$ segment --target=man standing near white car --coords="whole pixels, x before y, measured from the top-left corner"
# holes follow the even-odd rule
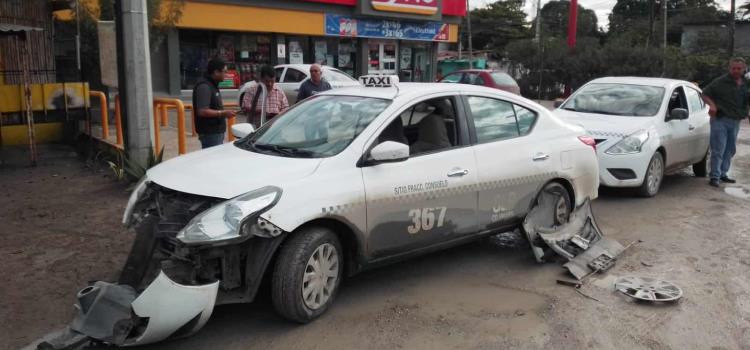
[[[297,103],[301,101],[306,98],[324,91],[331,90],[331,86],[326,80],[322,78],[322,67],[318,64],[313,64],[310,68],[310,79],[305,80],[301,85],[297,97]]]
[[[731,164],[731,159],[736,151],[736,140],[738,135],[741,120],[748,117],[748,105],[750,101],[750,93],[747,79],[743,75],[746,69],[746,62],[741,58],[732,58],[729,62],[729,73],[716,79],[703,89],[703,99],[709,105],[709,109],[711,133],[710,138],[711,157],[710,186],[719,187],[720,182],[734,183],[737,181],[727,176]]]

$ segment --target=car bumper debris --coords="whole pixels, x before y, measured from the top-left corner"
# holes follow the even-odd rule
[[[546,255],[546,251],[552,251],[568,260],[564,267],[568,269],[572,275],[579,280],[596,271],[606,271],[614,264],[618,255],[625,249],[618,241],[603,236],[594,218],[589,199],[572,212],[568,221],[561,225],[554,225],[554,212],[557,201],[557,195],[542,191],[535,206],[531,211],[524,222],[523,227],[531,244],[533,252],[538,262],[544,262]]]

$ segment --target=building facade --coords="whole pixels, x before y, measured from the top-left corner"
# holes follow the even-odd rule
[[[397,74],[402,81],[431,81],[435,79],[439,43],[458,42],[458,24],[466,12],[466,0],[205,0],[197,1],[187,0],[175,29],[152,56],[154,91],[177,95],[182,90],[191,89],[204,70],[207,62],[212,57],[222,57],[229,65],[230,74],[222,87],[235,88],[245,82],[253,79],[262,64],[319,63],[340,69],[356,77],[366,74]]]

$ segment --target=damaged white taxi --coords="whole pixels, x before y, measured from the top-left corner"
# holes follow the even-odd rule
[[[66,339],[58,339],[50,348],[86,338],[114,345],[139,345],[194,333],[207,322],[215,305],[252,302],[263,280],[268,280],[274,307],[286,319],[302,323],[314,320],[331,306],[344,278],[367,269],[523,227],[538,259],[553,251],[571,260],[592,250],[589,261],[617,251],[594,250],[603,239],[590,214],[588,202],[598,196],[598,172],[594,141],[579,127],[564,123],[543,107],[520,96],[480,86],[427,83],[397,83],[396,77],[364,76],[361,87],[338,89],[313,96],[254,131],[249,124],[233,125],[237,141],[172,159],[151,169],[133,192],[124,215],[124,223],[134,231],[134,246],[117,283],[97,282],[79,292],[79,310]],[[578,274],[588,268],[585,260]]]

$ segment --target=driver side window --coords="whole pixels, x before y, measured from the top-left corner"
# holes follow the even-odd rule
[[[387,141],[392,141],[409,145],[411,156],[437,152],[457,146],[457,130],[455,100],[451,97],[441,97],[419,102],[408,108],[390,123],[378,137],[378,144]]]
[[[688,110],[688,106],[683,87],[677,87],[671,94],[667,112],[669,114],[673,109],[680,108]]]

